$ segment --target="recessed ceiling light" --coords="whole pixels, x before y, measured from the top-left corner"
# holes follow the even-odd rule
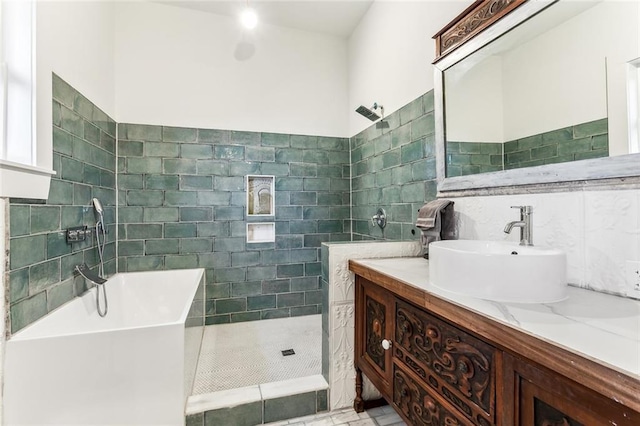
[[[258,21],[258,17],[254,9],[250,8],[251,7],[246,7],[242,12],[240,16],[240,20],[243,26],[247,29],[254,29],[257,25]]]

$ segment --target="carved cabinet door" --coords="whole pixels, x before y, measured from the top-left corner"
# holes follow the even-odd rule
[[[391,358],[392,352],[390,348],[393,331],[393,312],[392,307],[393,299],[390,293],[370,281],[358,276],[356,282],[356,327],[355,334],[356,366],[367,376],[378,390],[387,398],[391,393]]]
[[[497,349],[422,308],[398,299],[395,305],[395,325],[394,360],[407,374],[397,370],[394,377],[394,401],[399,408],[412,424],[435,424],[458,425],[474,424],[480,426],[496,425],[495,409]],[[423,389],[410,385],[412,375],[423,384]],[[416,408],[415,399],[424,400],[423,404],[432,408]],[[423,391],[431,396],[422,397]]]
[[[505,384],[509,387],[504,392],[513,395],[513,404],[506,404],[504,408],[505,424],[512,424],[516,426],[562,426],[629,425],[640,425],[640,416],[635,412],[625,408],[611,400],[559,375],[534,366],[521,359],[505,354],[504,359]]]

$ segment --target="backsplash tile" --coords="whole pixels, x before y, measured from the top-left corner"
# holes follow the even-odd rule
[[[86,291],[86,284],[73,273],[75,265],[85,262],[92,268],[98,264],[94,237],[89,237],[87,241],[70,245],[66,243],[65,231],[68,227],[85,225],[92,227],[96,224],[90,198],[99,197],[105,207],[105,221],[109,232],[105,254],[105,272],[108,276],[115,272],[115,122],[54,73],[53,78],[53,164],[57,175],[52,178],[49,196],[46,201],[17,199],[10,200],[9,218],[10,224],[10,262],[9,271],[11,332],[14,333],[63,304]]]
[[[588,287],[596,290],[620,294],[625,292],[626,260],[640,261],[640,254],[638,241],[640,241],[640,221],[638,199],[637,193],[633,191],[599,191],[595,192],[585,192],[585,233],[586,247],[585,256],[586,266],[585,270]]]
[[[626,260],[640,261],[640,220],[638,214],[640,190],[616,190],[593,190],[540,194],[527,194],[503,196],[463,197],[454,199],[458,226],[458,237],[462,239],[484,239],[518,241],[517,229],[508,236],[501,231],[508,221],[517,219],[517,211],[509,208],[513,205],[533,205],[533,240],[535,245],[558,247],[567,253],[568,280],[571,285],[621,296],[625,295]]]

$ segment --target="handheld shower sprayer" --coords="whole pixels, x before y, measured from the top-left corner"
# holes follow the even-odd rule
[[[104,276],[103,263],[103,253],[106,242],[106,228],[104,220],[104,209],[102,204],[98,198],[93,198],[92,201],[95,216],[96,216],[95,232],[97,247],[100,259],[100,276]],[[102,236],[102,242],[100,237]]]
[[[375,121],[381,118],[384,118],[384,107],[374,102],[371,108],[367,108],[362,105],[357,108],[356,111],[357,112],[372,121]],[[379,107],[381,116],[375,112]]]
[[[98,198],[92,198],[92,204],[94,209],[94,213],[96,217],[95,232],[96,242],[99,258],[99,272],[97,278],[103,279],[101,283],[95,279],[97,277],[88,277],[92,282],[99,284],[97,289],[96,300],[98,313],[102,317],[107,316],[108,308],[106,289],[104,285],[104,252],[106,244],[106,227],[104,221],[104,209],[102,204]],[[102,308],[100,301],[100,289],[102,289],[104,304],[104,311]],[[87,277],[80,269],[77,270],[84,276]]]
[[[97,222],[99,222],[103,223],[104,221],[104,210],[102,205],[99,199],[97,198],[93,198],[92,201],[93,206],[94,210],[94,214],[96,215]]]

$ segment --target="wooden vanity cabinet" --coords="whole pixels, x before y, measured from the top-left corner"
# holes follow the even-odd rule
[[[352,264],[351,269],[356,270],[355,337],[356,397],[353,406],[359,412],[365,410],[362,396],[362,373],[366,376],[409,425],[522,426],[597,426],[601,425],[640,426],[640,413],[632,408],[638,405],[640,397],[633,389],[640,389],[640,382],[594,362],[577,356],[552,345],[451,304],[443,300],[382,275]],[[588,387],[580,383],[582,376],[591,376]],[[381,344],[385,339],[391,344],[386,351]],[[427,307],[433,306],[437,314]]]
[[[496,349],[447,322],[408,302],[368,280],[358,276],[356,280],[356,362],[357,376],[356,383],[357,395],[354,404],[356,411],[363,411],[361,395],[362,385],[362,371],[387,400],[410,424],[459,425],[487,426],[495,424],[496,372]],[[385,339],[392,345],[385,349],[382,344]]]
[[[640,425],[640,417],[638,413],[570,380],[509,354],[504,354],[504,375],[505,393],[513,396],[512,403],[504,406],[503,411],[504,423],[516,426],[580,426],[603,425]]]
[[[356,300],[355,307],[356,311],[355,324],[355,349],[356,363],[367,376],[378,390],[384,395],[390,395],[392,378],[391,351],[383,349],[383,340],[392,341],[393,337],[393,318],[391,293],[374,284],[359,277],[356,286]],[[364,408],[356,403],[356,410],[361,412]],[[356,385],[362,390],[361,377]],[[361,398],[358,403],[362,404]]]

